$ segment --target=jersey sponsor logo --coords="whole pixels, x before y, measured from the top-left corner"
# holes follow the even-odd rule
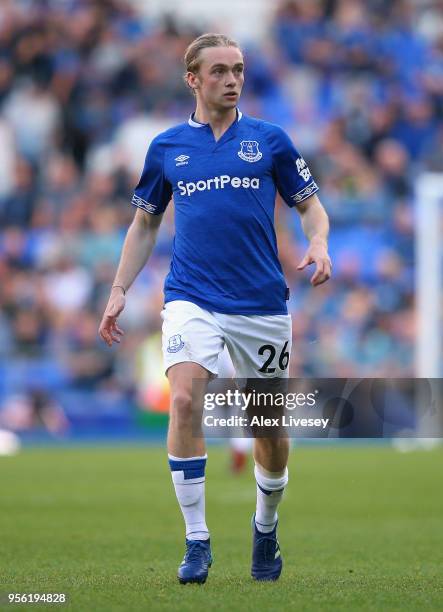
[[[311,174],[304,159],[300,157],[295,160],[298,173],[306,182],[311,178]]]
[[[184,342],[183,342],[180,334],[176,334],[176,335],[171,336],[168,341],[168,345],[167,350],[170,353],[175,353],[181,350],[184,346]]]
[[[187,161],[190,157],[186,155],[181,155],[175,158],[176,163],[176,167],[186,165],[188,164],[188,161]]]
[[[259,149],[259,143],[256,141],[251,141],[241,141],[240,146],[240,151],[238,151],[238,156],[243,160],[252,163],[260,160],[263,156]]]
[[[222,175],[204,180],[200,180],[196,182],[190,182],[184,183],[184,181],[178,181],[177,186],[181,195],[187,195],[189,196],[196,191],[204,191],[214,189],[216,190],[223,189],[227,186],[230,186],[234,188],[246,188],[259,189],[260,185],[260,179],[255,177],[252,178],[248,177],[232,177],[228,175]]]

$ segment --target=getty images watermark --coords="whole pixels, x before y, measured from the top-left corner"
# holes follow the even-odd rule
[[[258,392],[254,390],[250,392],[243,392],[237,389],[228,389],[224,392],[212,393],[204,393],[203,414],[203,426],[208,427],[273,427],[277,428],[286,427],[313,427],[325,429],[329,423],[329,418],[297,417],[289,412],[301,407],[315,407],[317,391],[309,393]],[[252,415],[242,414],[233,414],[227,417],[218,416],[206,413],[217,408],[229,409],[238,408],[244,413],[248,411],[255,411]],[[281,407],[284,411],[280,416],[266,416],[268,409],[273,409]],[[260,413],[256,412],[261,409]]]
[[[193,436],[218,437],[363,438],[417,437],[443,438],[443,379],[338,379],[272,379],[215,379],[206,388],[206,381],[193,380]]]

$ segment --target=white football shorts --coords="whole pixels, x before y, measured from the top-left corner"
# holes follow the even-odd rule
[[[292,340],[292,321],[290,315],[238,315],[217,313],[208,311],[191,302],[182,300],[174,300],[166,304],[161,314],[163,320],[162,333],[162,341],[165,371],[175,364],[185,362],[194,362],[208,370],[215,378],[218,374],[218,358],[226,345],[234,366],[237,378],[287,378],[288,374]]]

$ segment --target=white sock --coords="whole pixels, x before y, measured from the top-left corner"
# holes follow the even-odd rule
[[[209,534],[205,519],[205,470],[207,455],[202,457],[180,458],[168,455],[171,472],[177,498],[185,521],[186,531],[186,538],[192,540],[205,540],[209,538]]]
[[[256,462],[254,472],[257,484],[257,499],[255,521],[257,528],[260,532],[267,533],[271,532],[274,528],[278,518],[277,511],[277,507],[281,500],[288,481],[288,468],[281,472],[270,472],[265,469]]]

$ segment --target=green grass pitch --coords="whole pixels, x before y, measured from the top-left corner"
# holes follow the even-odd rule
[[[207,513],[215,561],[206,585],[179,585],[175,574],[182,557],[184,541],[182,518],[176,503],[164,451],[159,448],[29,449],[14,457],[0,459],[0,589],[3,599],[0,609],[67,609],[92,612],[159,610],[199,611],[298,610],[443,610],[442,580],[443,554],[443,448],[401,454],[387,447],[295,447],[291,453],[289,486],[280,509],[280,540],[284,564],[280,582],[255,584],[249,576],[251,531],[250,520],[256,498],[252,470],[236,478],[227,471],[228,453],[221,447],[210,448],[207,475]],[[12,592],[67,592],[69,606],[4,604],[5,593]]]

